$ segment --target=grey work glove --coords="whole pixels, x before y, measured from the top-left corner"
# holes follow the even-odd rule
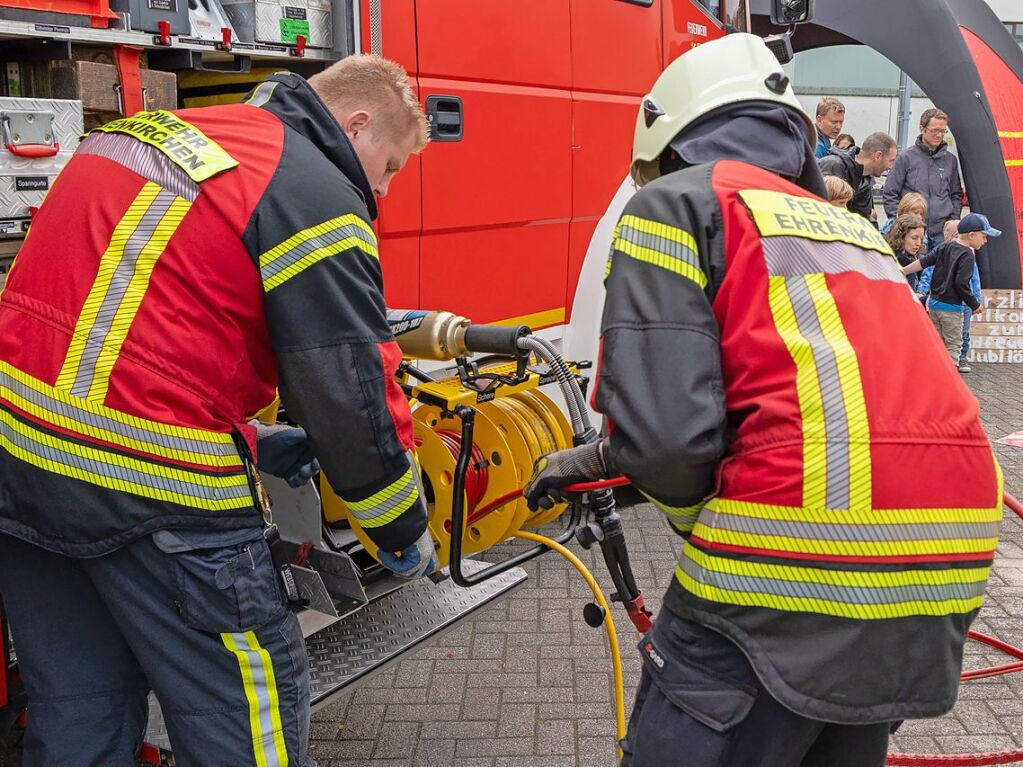
[[[529,509],[535,512],[538,508],[549,509],[556,504],[567,500],[563,488],[577,483],[594,481],[607,478],[607,471],[602,455],[602,442],[597,442],[543,455],[535,462],[533,475],[522,490]]]
[[[292,487],[299,487],[307,483],[320,469],[318,461],[310,450],[305,429],[283,425],[273,425],[257,424],[257,469],[285,480]]]
[[[412,545],[407,547],[397,555],[393,553],[380,549],[377,554],[379,561],[397,577],[407,580],[415,580],[429,574],[437,569],[437,562],[434,556],[434,542],[428,528]]]

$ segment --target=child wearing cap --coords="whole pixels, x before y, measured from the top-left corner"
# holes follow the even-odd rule
[[[976,267],[976,250],[983,246],[988,239],[1000,236],[1001,231],[992,227],[986,217],[977,213],[970,213],[960,221],[957,228],[958,236],[953,240],[947,241],[904,269],[905,274],[911,274],[930,266],[934,266],[928,303],[928,313],[953,361],[961,372],[969,372],[968,364],[961,357],[964,323],[963,318],[964,306],[976,313],[982,306],[971,285]]]

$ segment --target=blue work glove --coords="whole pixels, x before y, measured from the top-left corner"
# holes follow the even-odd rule
[[[568,500],[562,488],[578,483],[594,481],[607,478],[607,472],[602,455],[601,441],[540,456],[534,465],[534,473],[523,489],[523,494],[530,510],[535,511],[539,508],[550,509],[556,504]]]
[[[395,575],[406,580],[415,580],[429,574],[437,569],[437,562],[434,556],[434,542],[428,528],[416,542],[406,548],[397,555],[382,549],[378,551],[377,555],[380,562]]]
[[[320,469],[319,463],[310,450],[305,429],[280,425],[257,425],[257,468],[262,471],[285,480],[292,487],[299,487],[307,483]]]

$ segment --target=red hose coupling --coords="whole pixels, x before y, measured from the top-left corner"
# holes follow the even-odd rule
[[[652,627],[652,612],[646,608],[642,594],[640,594],[634,599],[624,603],[628,616],[639,633],[646,634]]]

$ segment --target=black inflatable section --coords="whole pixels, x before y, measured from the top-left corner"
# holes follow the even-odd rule
[[[1014,203],[1002,151],[983,81],[959,28],[967,27],[993,50],[1018,77],[1023,81],[1023,52],[984,0],[817,0],[814,23],[799,27],[793,37],[793,48],[798,51],[840,44],[859,43],[877,50],[906,72],[949,117],[964,171],[967,191],[973,208],[984,213],[1007,235],[991,241],[980,263],[983,285],[989,288],[1023,288],[1016,216],[1023,216],[1023,199]],[[782,31],[770,24],[770,0],[752,0],[753,32],[764,36]]]

